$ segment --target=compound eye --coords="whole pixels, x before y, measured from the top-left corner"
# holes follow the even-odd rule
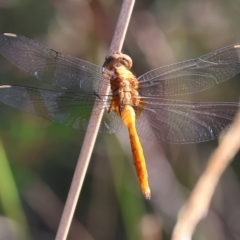
[[[105,67],[110,70],[111,70],[113,69],[115,64],[118,60],[121,55],[120,53],[113,53],[113,54],[106,56],[105,61],[103,65],[103,67]]]
[[[121,60],[121,63],[128,69],[130,69],[132,66],[132,60],[129,56],[125,54],[121,54],[121,58],[120,56]]]
[[[110,55],[108,55],[106,56],[105,61],[108,62],[116,61],[121,55],[122,54],[114,53]]]
[[[113,70],[114,68],[115,67],[123,65],[128,69],[130,69],[132,66],[132,61],[130,57],[128,55],[117,52],[110,55],[106,56],[104,65],[103,66],[110,70]]]

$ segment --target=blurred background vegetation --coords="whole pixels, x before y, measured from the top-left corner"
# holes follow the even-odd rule
[[[194,145],[171,145],[142,141],[148,168],[152,197],[150,201],[146,201],[141,194],[132,161],[128,137],[126,131],[122,130],[119,134],[110,136],[99,135],[87,174],[74,219],[68,239],[101,240],[134,240],[138,239],[147,240],[169,239],[180,208],[202,172],[212,151],[218,144],[218,140]],[[54,239],[81,147],[84,133],[24,113],[1,104],[0,113],[0,240],[17,239],[49,240]],[[153,68],[197,57],[217,49],[240,41],[240,2],[236,0],[137,0],[124,46],[124,52],[131,56],[134,62],[133,72],[138,76]],[[33,39],[55,50],[101,65],[108,50],[122,1],[118,0],[40,0],[0,0],[0,32],[8,32],[17,33]],[[214,239],[223,240],[240,239],[240,188],[239,184],[240,172],[239,156],[237,156],[222,178],[214,197],[207,217],[201,222],[195,234],[195,239]],[[238,101],[240,89],[240,79],[237,77],[207,91],[191,96],[191,100],[212,101]],[[30,85],[34,79],[16,68],[0,56],[0,84],[17,83]]]

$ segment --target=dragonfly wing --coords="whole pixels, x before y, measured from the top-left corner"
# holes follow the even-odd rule
[[[238,45],[233,45],[220,49],[198,58],[178,63],[155,69],[146,73],[138,78],[139,82],[139,90],[142,95],[147,96],[157,96],[161,97],[188,94],[201,91],[210,88],[219,83],[227,80],[237,75],[240,71],[240,44]]]
[[[0,87],[0,101],[8,105],[31,114],[33,114],[58,123],[68,126],[72,127],[78,130],[85,130],[88,128],[91,132],[91,126],[89,126],[89,120],[92,113],[93,117],[98,115],[101,110],[100,108],[95,108],[93,114],[92,111],[94,105],[94,101],[104,101],[91,93],[77,93],[62,91],[52,91],[43,89],[27,87],[5,85]],[[109,113],[105,110],[102,122],[100,128],[100,132],[107,133],[113,133],[119,131],[122,125],[121,119],[115,112]]]
[[[73,88],[79,88],[88,91],[92,90],[97,91],[100,83],[104,81],[109,85],[109,80],[103,78],[102,73],[102,68],[91,63],[66,55],[62,54],[35,42],[32,40],[22,36],[13,34],[0,34],[0,53],[21,69],[29,73],[37,78],[53,85],[56,85],[66,89]]]
[[[156,99],[144,100],[143,109],[139,108],[136,110],[138,118],[136,123],[139,136],[148,140],[172,143],[194,143],[208,141],[217,138],[225,128],[229,127],[240,106],[238,103],[210,103],[205,102],[201,103],[187,102],[185,101],[169,100],[157,98]]]

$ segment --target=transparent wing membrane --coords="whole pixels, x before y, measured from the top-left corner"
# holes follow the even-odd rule
[[[139,77],[139,106],[135,107],[137,118],[137,129],[140,137],[153,141],[160,141],[171,143],[193,143],[211,140],[218,137],[222,130],[228,128],[239,108],[239,103],[204,102],[200,103],[174,100],[163,98],[167,97],[188,94],[204,90],[235,76],[240,72],[240,45],[233,45],[215,51],[199,58],[155,69]],[[96,115],[104,108],[103,120],[99,132],[108,133],[115,133],[121,128],[122,122],[118,113],[107,111],[110,105],[111,96],[105,97],[100,86],[104,88],[110,83],[110,78],[102,76],[102,68],[88,62],[66,55],[57,52],[20,35],[10,34],[2,34],[0,38],[0,53],[10,60],[15,65],[34,76],[39,80],[61,87],[63,90],[57,91],[21,86],[0,86],[0,101],[15,108],[25,111],[79,130],[91,129],[89,122],[90,114]],[[95,102],[101,103],[101,109],[93,108]]]
[[[100,109],[95,108],[93,114],[92,112],[93,106],[95,101],[103,101],[91,93],[81,93],[53,91],[42,89],[28,87],[16,86],[7,86],[0,86],[0,101],[17,109],[27,112],[64,125],[72,127],[78,130],[86,130],[88,126],[90,116],[99,114]],[[102,123],[99,131],[103,133],[113,133],[119,131],[122,125],[121,119],[117,113],[113,112],[109,113],[105,110]],[[107,100],[103,105],[107,108],[109,104]]]
[[[138,108],[139,116],[137,120],[137,128],[139,136],[148,140],[171,143],[194,143],[212,140],[218,137],[221,132],[231,124],[240,106],[238,103],[204,102],[200,103],[174,100],[168,100],[157,98],[156,99],[150,98],[144,100],[141,104],[144,108]]]
[[[168,96],[174,96],[193,93],[201,91],[210,88],[219,83],[227,80],[237,75],[240,71],[240,45],[233,45],[220,49],[198,58],[178,63],[155,69],[146,73],[138,78],[140,84],[139,91],[145,96],[157,96],[161,97]]]
[[[53,85],[59,86],[66,89],[73,88],[79,88],[88,91],[98,91],[99,83],[105,82],[109,85],[109,79],[104,79],[102,75],[102,69],[101,67],[85,61],[66,55],[60,53],[48,48],[25,37],[19,35],[5,34],[0,34],[0,53],[21,69],[29,73],[37,78]]]

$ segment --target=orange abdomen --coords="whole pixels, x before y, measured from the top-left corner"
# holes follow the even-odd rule
[[[134,163],[139,181],[140,183],[141,189],[146,198],[150,198],[150,190],[148,182],[148,175],[145,160],[143,153],[143,150],[138,136],[135,125],[135,114],[134,109],[129,105],[125,105],[121,111],[121,117],[124,123],[127,127],[129,132],[130,141],[133,155]]]

